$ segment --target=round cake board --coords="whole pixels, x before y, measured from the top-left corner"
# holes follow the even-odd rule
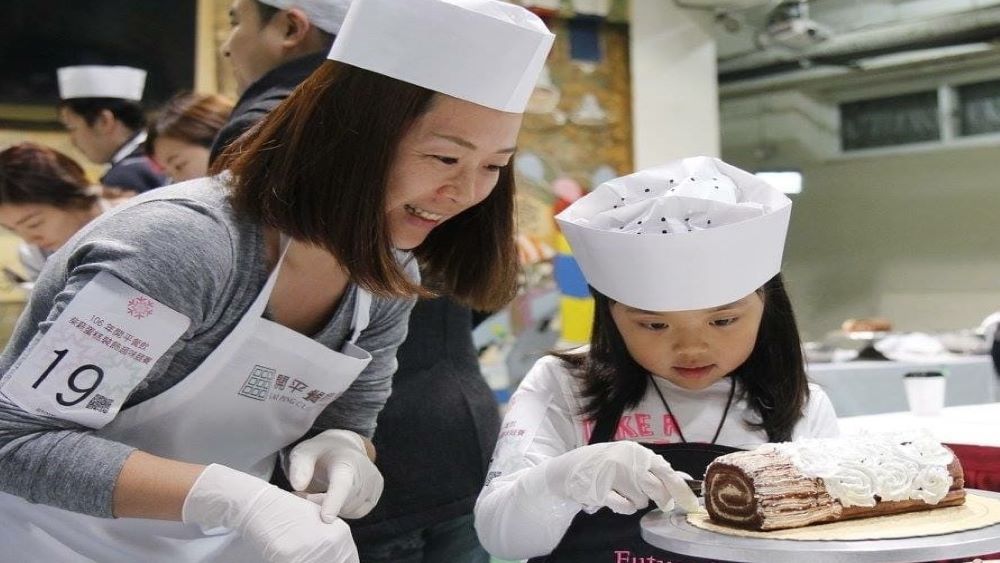
[[[972,530],[1000,523],[1000,500],[970,493],[966,495],[966,502],[962,505],[893,515],[857,519],[781,530],[765,531],[748,530],[716,524],[710,520],[707,512],[689,513],[686,520],[694,527],[726,535],[777,540],[826,541],[877,540],[939,535]]]

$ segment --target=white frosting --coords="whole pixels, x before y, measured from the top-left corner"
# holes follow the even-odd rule
[[[953,483],[947,467],[952,461],[954,455],[926,432],[906,432],[890,434],[872,434],[853,436],[849,439],[809,439],[766,446],[771,447],[791,458],[793,464],[807,477],[822,479],[829,494],[844,506],[875,506],[877,497],[884,501],[921,500],[930,504],[938,503],[947,493]]]

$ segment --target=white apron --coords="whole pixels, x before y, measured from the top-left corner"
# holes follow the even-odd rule
[[[371,355],[354,344],[369,320],[371,295],[358,286],[351,336],[339,353],[293,330],[261,317],[274,286],[283,256],[256,299],[230,335],[192,373],[163,393],[119,413],[114,420],[94,434],[167,458],[200,464],[219,463],[268,480],[278,451],[304,436],[324,408],[343,393],[371,361]],[[204,535],[198,526],[150,519],[104,519],[28,502],[16,496],[0,493],[0,550],[15,560],[30,562],[137,562],[260,561],[259,555],[242,551],[246,548],[234,533]]]

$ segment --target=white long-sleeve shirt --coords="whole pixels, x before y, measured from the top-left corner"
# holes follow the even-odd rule
[[[482,544],[493,555],[509,559],[520,559],[548,554],[556,547],[582,506],[555,494],[546,487],[543,470],[531,470],[552,458],[588,444],[593,424],[579,414],[584,404],[578,382],[555,357],[547,356],[538,361],[526,376],[513,396],[503,424],[486,483],[475,508],[475,525]],[[669,415],[655,389],[651,388],[637,406],[623,413],[614,439],[653,443],[680,443],[678,426],[688,442],[710,442],[720,422],[730,393],[731,379],[725,378],[704,390],[694,391],[683,389],[662,378],[653,378],[673,412],[673,417]],[[810,383],[810,397],[802,417],[793,429],[792,439],[834,437],[839,434],[835,412],[826,394],[816,385]],[[749,427],[745,420],[759,420],[744,400],[734,400],[716,443],[746,449],[768,442],[765,431]]]

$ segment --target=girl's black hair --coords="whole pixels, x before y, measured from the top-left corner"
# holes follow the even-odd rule
[[[758,416],[759,422],[746,420],[751,427],[764,430],[770,442],[788,441],[808,399],[809,393],[800,339],[791,303],[784,286],[782,276],[778,273],[760,289],[764,304],[761,322],[754,347],[748,359],[730,374],[739,383],[740,396]],[[581,380],[585,404],[580,414],[594,421],[601,420],[635,407],[645,395],[649,381],[647,372],[631,357],[611,315],[612,299],[590,287],[596,302],[590,348],[588,352],[555,353],[570,371]]]

